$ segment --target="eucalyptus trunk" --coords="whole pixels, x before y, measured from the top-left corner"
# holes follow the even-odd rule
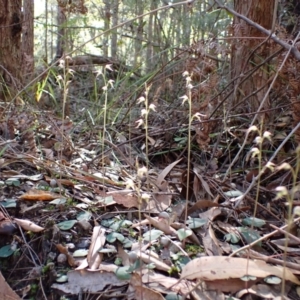
[[[114,59],[115,58],[117,57],[118,47],[118,30],[117,28],[112,30],[111,39],[111,55]],[[119,21],[119,0],[115,0],[113,1],[112,16],[112,26],[113,28],[117,26]]]
[[[234,16],[233,29],[234,27],[234,37],[232,45],[232,59],[231,63],[232,75],[232,79],[234,79],[234,96],[232,100],[233,106],[238,106],[242,111],[251,112],[257,110],[268,89],[269,72],[268,63],[263,63],[271,53],[268,37],[256,28],[249,25],[243,20]],[[234,7],[236,11],[269,30],[272,29],[274,14],[274,1],[266,0],[234,0]],[[264,109],[269,109],[269,98],[265,102]]]
[[[0,0],[0,76],[0,101],[9,101],[17,92],[21,88],[22,76],[22,68],[19,68],[22,64],[21,40],[22,26],[23,23],[21,10],[22,4],[22,0]]]
[[[24,77],[26,81],[30,80],[33,74],[34,70],[34,29],[33,25],[34,15],[34,0],[23,0],[23,16],[24,16],[22,32],[22,51],[23,57],[22,66]]]

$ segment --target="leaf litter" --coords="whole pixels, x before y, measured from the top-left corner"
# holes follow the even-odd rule
[[[186,148],[187,126],[180,121],[173,131],[171,124],[161,125],[153,115],[149,117],[150,129],[146,138],[144,129],[122,124],[110,131],[113,140],[99,139],[100,126],[76,125],[70,119],[60,120],[50,114],[37,116],[26,110],[21,114],[32,134],[28,144],[17,143],[11,136],[10,146],[2,154],[0,164],[0,261],[1,267],[0,292],[14,299],[41,299],[46,296],[50,299],[60,299],[61,293],[71,297],[83,294],[94,299],[100,296],[122,299],[172,299],[181,299],[224,299],[232,296],[239,299],[251,295],[258,297],[275,299],[283,295],[287,299],[297,299],[295,294],[299,289],[299,218],[294,215],[287,220],[286,211],[300,202],[297,187],[292,187],[292,172],[281,167],[282,159],[278,157],[277,168],[260,173],[257,160],[252,156],[250,142],[235,166],[228,163],[227,158],[233,156],[245,137],[240,133],[248,128],[237,129],[231,139],[229,148],[227,130],[196,123],[191,128],[194,137],[192,153],[193,162],[188,161]],[[276,147],[286,133],[282,128],[271,147]],[[17,133],[19,113],[11,111],[11,116]],[[260,174],[260,184],[248,191],[251,181]],[[276,189],[279,185],[286,186],[287,194],[278,196]],[[147,156],[144,150],[144,140],[149,140]],[[185,108],[178,102],[176,108],[182,109],[182,115],[186,115]],[[273,148],[265,148],[265,160],[269,160],[268,154]],[[119,130],[123,139],[118,140],[113,133]],[[166,131],[171,134],[170,140],[164,139]],[[32,127],[32,119],[40,127]],[[162,113],[167,107],[156,108]]]

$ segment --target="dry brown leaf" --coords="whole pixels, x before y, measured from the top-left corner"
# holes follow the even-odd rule
[[[156,182],[157,186],[161,186],[163,181],[168,174],[174,167],[176,165],[182,160],[182,158],[174,162],[168,166],[159,174],[157,179]]]
[[[161,270],[167,272],[169,271],[171,267],[163,262],[158,258],[153,255],[139,251],[136,251],[137,256],[145,263],[150,264],[148,263],[152,263],[154,264],[156,269]]]
[[[243,289],[248,288],[249,288],[257,282],[252,280],[250,281],[244,281],[240,279],[236,278],[230,278],[228,279],[217,280],[211,281],[205,281],[207,289],[208,290],[214,290],[221,291],[227,293],[235,293]]]
[[[113,198],[115,202],[122,205],[127,208],[131,208],[134,207],[138,208],[139,206],[139,201],[136,195],[127,194],[123,194],[119,193],[121,194],[113,194]]]
[[[6,281],[1,272],[0,273],[0,299],[5,300],[21,300],[21,299],[11,288]]]
[[[155,218],[153,218],[147,215],[145,215],[146,218],[152,226],[164,232],[165,234],[170,235],[177,236],[177,234],[176,230],[169,225],[165,220],[159,220]]]
[[[93,230],[93,232],[91,244],[88,252],[87,259],[89,266],[90,270],[96,270],[99,266],[102,260],[103,254],[98,251],[104,246],[105,240],[105,229],[100,226],[95,226]]]
[[[17,219],[19,218],[14,218],[14,222],[21,226],[24,230],[26,230],[34,232],[40,232],[44,230],[44,228],[40,226],[37,225],[31,221],[27,220]]]
[[[46,201],[53,200],[59,198],[61,198],[61,195],[47,191],[38,190],[34,189],[32,189],[30,190],[19,197],[19,199],[23,200],[42,201]]]
[[[77,263],[73,257],[69,252],[67,247],[66,247],[61,244],[57,244],[55,245],[59,252],[66,255],[67,256],[68,264],[73,267],[77,266]]]
[[[169,294],[170,290],[174,292],[175,293],[187,294],[193,289],[194,285],[195,284],[184,279],[179,281],[178,279],[166,276],[162,274],[156,273],[151,273],[147,272],[147,273],[143,275],[142,280],[143,282],[151,287],[151,284],[156,285],[162,285],[164,290],[166,290]]]
[[[142,286],[142,281],[140,275],[136,273],[133,273],[131,279],[130,283],[133,288],[135,289],[135,299],[138,300],[163,300],[165,299],[160,293],[148,288],[144,286]]]
[[[129,256],[127,252],[125,251],[124,250],[120,243],[119,243],[117,248],[118,250],[118,257],[122,259],[122,265],[125,266],[129,266],[130,264],[129,260]]]
[[[200,246],[201,244],[198,238],[194,232],[192,230],[192,234],[186,238],[188,239],[186,240],[193,242],[191,243],[195,243],[195,244]],[[182,229],[180,228],[185,228],[186,230],[187,226],[186,225],[178,222],[173,222],[171,226],[177,230]],[[177,232],[176,233],[177,235]]]
[[[247,275],[263,278],[272,275],[282,278],[285,276],[285,279],[299,285],[300,281],[296,277],[288,268],[285,268],[285,273],[283,267],[270,265],[262,261],[251,260],[242,258],[227,257],[221,256],[215,256],[211,257],[205,257],[197,258],[191,261],[183,267],[182,271],[181,278],[190,279],[198,279],[208,281],[225,279],[234,278],[240,278]]]
[[[203,199],[196,202],[192,207],[188,209],[188,215],[189,215],[198,210],[206,208],[215,207],[220,207],[220,205],[210,200],[207,200]]]

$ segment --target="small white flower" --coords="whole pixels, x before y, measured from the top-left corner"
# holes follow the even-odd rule
[[[150,104],[149,106],[149,110],[157,111],[156,110],[156,106],[154,104]]]
[[[189,72],[188,71],[184,71],[186,72],[183,72],[182,76],[185,77],[189,76]]]
[[[188,102],[188,96],[186,95],[183,96],[179,98],[182,99],[182,106],[187,100]]]
[[[113,83],[116,82],[114,80],[110,79],[108,82],[109,85],[113,88],[114,87]]]
[[[265,138],[269,140],[270,142],[271,140],[272,133],[268,131],[265,131],[263,135],[263,138]]]
[[[257,126],[254,125],[250,127],[247,131],[247,133],[249,133],[253,131],[256,132],[258,132],[258,130]]]
[[[112,66],[112,64],[109,64],[105,66],[105,68],[111,71],[113,71]]]
[[[137,125],[135,128],[139,128],[140,126],[144,124],[144,123],[143,119],[140,119],[135,122]]]
[[[139,104],[145,101],[145,97],[142,96],[137,99],[137,104]]]
[[[252,158],[258,155],[259,155],[260,152],[258,148],[256,147],[253,148],[249,151],[253,154],[251,156]]]

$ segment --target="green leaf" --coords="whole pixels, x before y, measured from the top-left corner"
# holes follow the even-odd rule
[[[105,220],[105,219],[101,221],[101,225],[108,228],[114,224],[115,222],[115,220],[113,219],[109,219]]]
[[[8,185],[17,186],[20,186],[20,182],[18,178],[9,178],[4,182]]]
[[[144,266],[146,267],[146,268],[150,270],[156,269],[154,268],[156,267],[154,263],[150,263]]]
[[[56,282],[63,283],[68,281],[68,276],[66,275],[60,275],[56,278]]]
[[[191,218],[186,221],[186,222],[190,229],[195,229],[200,227],[206,224],[207,223],[207,219],[195,218]]]
[[[61,205],[66,203],[67,200],[64,198],[57,198],[57,199],[50,201],[49,204],[57,205]]]
[[[257,279],[257,277],[248,275],[246,275],[240,278],[241,280],[246,282],[249,281],[253,280],[253,281]]]
[[[225,195],[231,198],[233,198],[238,197],[243,195],[244,194],[240,191],[236,190],[230,190],[232,191],[228,191],[224,193]]]
[[[11,246],[11,245],[7,245],[0,248],[0,256],[1,258],[5,258],[11,256],[14,252],[15,251],[14,247]]]
[[[153,229],[143,234],[143,237],[145,241],[153,241],[158,239],[163,233],[161,230]]]
[[[193,235],[192,234],[192,230],[190,229],[180,228],[182,229],[177,230],[178,236],[178,237],[180,240],[181,241],[188,237],[189,236]]]
[[[115,221],[111,226],[110,224],[110,228],[115,231],[117,231],[121,228],[124,227],[128,226],[127,227],[132,225],[132,222],[128,220],[118,220],[120,221]]]
[[[269,276],[265,278],[264,277],[264,281],[269,284],[280,284],[282,280],[281,279],[281,278],[274,276]]]
[[[92,215],[90,212],[86,211],[83,211],[79,213],[76,218],[78,221],[82,221],[84,220],[89,221],[91,219]]]
[[[183,300],[183,297],[174,293],[170,293],[166,295],[165,298],[167,300]]]
[[[105,197],[98,199],[98,202],[103,204],[105,205],[109,205],[116,202],[114,201],[113,196],[108,196],[106,197]]]
[[[133,243],[130,239],[126,238],[125,238],[123,242],[121,243],[123,243],[123,247],[126,248],[131,248]]]
[[[16,205],[16,200],[14,199],[7,199],[5,200],[0,202],[0,206],[1,205],[6,208],[14,208],[18,205]]]
[[[88,250],[86,249],[80,249],[76,250],[73,254],[73,257],[83,257],[87,256],[88,252]]]
[[[225,235],[225,241],[230,242],[234,244],[239,242],[240,238],[238,235],[232,232]]]
[[[265,220],[253,217],[248,217],[250,218],[246,218],[242,220],[242,224],[246,226],[251,226],[253,225],[255,227],[259,227],[259,228],[265,225],[266,224]]]
[[[259,239],[260,237],[259,233],[256,231],[246,227],[239,227],[237,228],[247,243],[249,244]],[[258,242],[257,245],[261,246],[261,242]]]
[[[123,280],[130,280],[131,276],[130,272],[128,272],[129,270],[129,266],[122,266],[124,267],[119,267],[115,272],[116,275],[118,279]]]
[[[117,240],[121,242],[122,242],[126,239],[125,238],[122,234],[115,232],[111,232],[113,233],[108,234],[106,238],[106,239],[109,243],[113,243]]]
[[[103,248],[98,251],[100,253],[115,253],[118,251],[114,248]]]
[[[68,221],[64,221],[57,224],[57,226],[60,228],[58,229],[64,230],[68,230],[72,228],[77,222],[77,220],[66,220]]]

